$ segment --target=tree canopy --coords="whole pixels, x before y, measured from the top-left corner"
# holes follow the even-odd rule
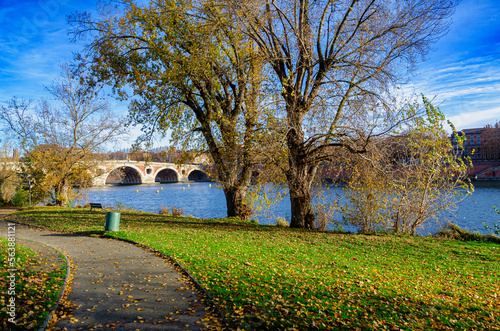
[[[333,157],[331,147],[339,146],[355,153],[364,152],[369,138],[389,132],[403,119],[394,102],[393,89],[396,83],[407,77],[417,62],[423,58],[433,42],[446,32],[456,1],[438,0],[381,1],[375,0],[332,0],[328,1],[288,0],[275,1],[259,0],[240,1],[226,0],[226,4],[241,18],[238,22],[259,47],[271,69],[271,79],[279,88],[286,121],[286,144],[288,155],[288,168],[285,172],[290,193],[292,214],[291,227],[314,228],[314,220],[310,191],[320,163]]]
[[[23,99],[13,98],[0,107],[0,118],[17,138],[24,153],[23,158],[23,171],[35,180],[35,190],[39,192],[38,197],[41,199],[52,196],[56,204],[60,205],[68,201],[71,196],[71,187],[76,186],[86,187],[90,184],[89,171],[94,171],[97,160],[94,153],[101,151],[105,144],[119,138],[123,133],[123,122],[112,113],[107,102],[102,95],[103,84],[87,84],[85,77],[86,72],[82,67],[79,75],[75,75],[68,65],[62,65],[61,77],[45,88],[54,98],[53,102],[46,100],[41,100],[38,104],[33,101]]]
[[[482,144],[482,153],[485,160],[493,161],[494,160],[500,160],[500,123],[498,122],[493,125],[486,125],[482,134],[483,141]]]
[[[445,33],[457,1],[437,0],[384,1],[380,0],[333,0],[325,1],[291,0],[270,1],[266,0],[179,1],[159,0],[142,5],[135,1],[123,0],[101,5],[97,20],[84,12],[70,17],[75,38],[91,35],[84,56],[84,60],[92,62],[97,79],[112,85],[118,97],[131,99],[130,118],[137,123],[146,124],[146,133],[174,129],[173,137],[178,141],[187,141],[197,136],[202,138],[216,165],[218,177],[226,195],[229,215],[243,216],[246,208],[243,201],[258,154],[257,145],[264,143],[281,162],[285,158],[286,164],[280,164],[290,192],[292,227],[315,228],[311,188],[322,162],[335,160],[338,149],[353,153],[365,153],[370,139],[386,134],[408,119],[394,92],[397,83],[407,78],[417,63],[423,59],[431,44]]]
[[[134,1],[118,1],[119,8],[102,5],[98,18],[94,19],[87,13],[74,14],[70,19],[75,37],[91,36],[84,55],[93,65],[96,78],[111,85],[119,97],[131,100],[129,114],[133,123],[143,124],[148,137],[155,132],[165,133],[168,128],[173,130],[172,136],[176,142],[190,144],[200,142],[210,153],[217,170],[217,175],[226,196],[228,216],[247,217],[248,211],[244,201],[255,161],[256,149],[255,138],[259,131],[258,126],[260,111],[262,75],[262,66],[252,41],[239,30],[227,23],[233,18],[227,11],[208,2],[197,3],[188,1],[178,2],[161,0],[142,6]]]

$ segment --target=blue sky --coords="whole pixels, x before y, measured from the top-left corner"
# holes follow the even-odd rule
[[[454,124],[460,129],[483,126],[500,120],[500,0],[463,0],[457,7],[449,33],[433,46],[435,50],[427,55],[427,60],[419,65],[415,76],[402,88],[423,94],[434,101]],[[34,1],[0,0],[0,103],[14,96],[36,99],[48,96],[43,87],[59,75],[59,63],[72,60],[72,52],[80,51],[82,44],[71,44],[66,32],[66,15],[76,11],[94,11],[97,0],[38,0]],[[113,109],[125,113],[126,105],[117,102],[110,98]]]
[[[412,78],[407,88],[411,88],[418,93],[423,93],[434,101],[458,129],[480,127],[500,121],[500,0],[463,0],[456,9],[449,33],[433,46],[435,50],[428,54],[428,60],[420,64],[416,76]]]

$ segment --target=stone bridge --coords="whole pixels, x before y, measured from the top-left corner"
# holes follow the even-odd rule
[[[100,164],[98,168],[98,176],[93,179],[94,186],[102,186],[108,184],[121,184],[125,185],[134,184],[151,184],[157,182],[163,183],[189,181],[206,181],[210,180],[206,172],[206,166],[197,164],[187,164],[181,165],[170,163],[135,161],[128,161],[123,160],[119,161],[105,161]]]

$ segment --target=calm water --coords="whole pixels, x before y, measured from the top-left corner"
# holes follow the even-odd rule
[[[222,190],[216,188],[214,183],[204,182],[188,183],[181,183],[123,186],[111,186],[91,188],[88,193],[88,202],[99,202],[108,206],[116,206],[119,202],[138,211],[159,212],[162,206],[182,208],[186,215],[192,215],[198,218],[222,218],[226,216],[225,198]],[[458,209],[453,212],[445,212],[440,217],[440,222],[444,224],[448,220],[453,222],[466,229],[485,233],[483,222],[491,226],[500,220],[500,216],[494,211],[493,206],[500,207],[500,181],[475,182],[475,192],[464,201],[458,204]],[[275,224],[273,217],[283,217],[290,220],[290,204],[288,198],[278,203],[265,215],[256,215],[261,224]],[[342,194],[342,188],[330,187],[330,196],[334,198]],[[437,230],[438,226],[431,226],[420,230],[421,235],[433,233]]]

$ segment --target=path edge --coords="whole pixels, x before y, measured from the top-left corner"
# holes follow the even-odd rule
[[[163,258],[172,262],[175,266],[179,267],[184,274],[188,276],[195,285],[210,301],[211,306],[214,308],[219,315],[226,328],[229,328],[229,325],[225,317],[220,308],[210,293],[199,283],[197,279],[188,272],[181,263],[171,256],[147,245],[139,243],[129,239],[122,238],[110,236],[104,234],[96,237],[111,240],[115,240],[129,243],[139,247],[157,254]],[[89,237],[89,236],[81,234],[68,231],[67,232],[54,230],[47,227],[35,225],[27,223],[20,222],[16,222],[16,223],[35,228],[61,233],[70,233],[78,235],[84,237]],[[4,218],[0,218],[0,221],[6,222]],[[41,327],[38,331],[45,331]],[[62,253],[65,257],[67,259],[66,255]],[[58,301],[57,306],[60,305]],[[70,275],[67,273],[68,277]],[[48,315],[52,315],[53,311],[52,313]],[[66,286],[66,280],[65,283]]]
[[[100,237],[107,239],[116,240],[129,243],[144,249],[152,252],[158,255],[167,260],[169,260],[176,266],[181,269],[182,272],[190,278],[190,279],[201,292],[209,299],[212,306],[220,316],[225,326],[228,327],[228,323],[225,317],[220,308],[212,296],[199,282],[195,277],[188,272],[180,262],[171,256],[147,245],[128,239],[116,237],[108,236],[105,234]]]
[[[49,247],[53,249],[63,256],[66,261],[66,273],[63,285],[55,304],[47,316],[42,325],[37,331],[44,331],[47,327],[54,314],[58,308],[67,289],[69,284],[69,278],[71,274],[71,265],[69,260],[66,254],[58,249],[50,245],[45,244],[34,240],[29,240],[43,246]],[[0,222],[8,222],[4,219],[9,215],[14,213],[12,213],[4,215],[0,218]],[[30,227],[30,225],[20,222],[14,222],[15,223],[24,225]],[[20,210],[17,208],[16,212]]]
[[[59,296],[53,308],[47,316],[42,325],[38,330],[39,331],[44,331],[47,327],[53,317],[54,314],[57,310],[68,287],[69,279],[71,273],[71,269],[70,267],[71,265],[69,260],[65,253],[56,248],[52,246],[40,243],[41,244],[50,247],[54,249],[64,256],[65,259],[67,264],[66,275],[63,286],[59,294]]]

